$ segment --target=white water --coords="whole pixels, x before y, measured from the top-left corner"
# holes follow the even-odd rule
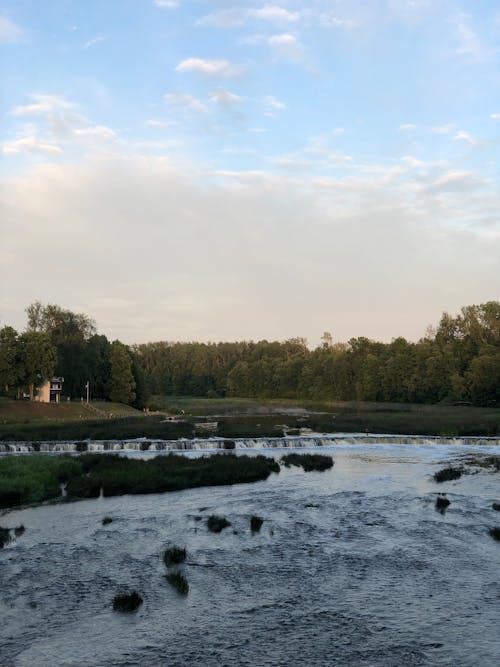
[[[110,440],[62,441],[30,442],[9,441],[0,443],[0,454],[40,452],[63,452],[72,453],[84,451],[94,452],[115,451],[178,451],[226,449],[301,448],[320,447],[340,445],[351,445],[376,444],[433,445],[500,446],[500,437],[447,437],[356,433],[352,434],[338,433],[336,434],[318,434],[272,438],[237,438],[229,440],[222,438],[205,438],[166,440],[142,438],[134,439]]]

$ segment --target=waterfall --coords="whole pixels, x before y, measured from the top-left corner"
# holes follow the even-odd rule
[[[268,448],[300,448],[339,445],[374,444],[395,445],[399,444],[410,445],[468,445],[499,446],[500,437],[451,437],[427,436],[372,434],[357,433],[351,434],[341,433],[339,434],[308,434],[270,438],[236,438],[231,440],[217,437],[173,440],[151,440],[146,438],[117,440],[107,440],[27,442],[9,441],[0,443],[0,454],[40,452],[58,452],[63,453],[121,451],[177,451],[222,449],[226,450]]]

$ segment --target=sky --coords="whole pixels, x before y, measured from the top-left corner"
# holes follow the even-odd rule
[[[36,299],[93,316],[100,332],[129,344],[153,341],[283,340],[302,335],[315,347],[326,330],[339,342],[359,335],[387,342],[398,335],[417,341],[444,311],[456,314],[462,306],[500,299],[500,5],[497,0],[217,0],[0,0],[0,326],[25,327],[25,307]]]

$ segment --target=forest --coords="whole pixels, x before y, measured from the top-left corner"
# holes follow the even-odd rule
[[[346,343],[334,342],[330,333],[325,333],[319,346],[311,350],[304,338],[291,338],[282,342],[265,340],[215,343],[161,341],[127,346],[117,340],[111,342],[96,330],[95,324],[90,317],[50,304],[44,305],[37,301],[26,307],[27,327],[20,333],[8,325],[0,329],[0,387],[4,396],[19,397],[27,390],[32,397],[36,385],[53,375],[64,376],[64,396],[74,399],[84,396],[85,386],[89,380],[92,398],[117,401],[141,408],[154,406],[154,396],[171,396],[281,398],[322,400],[468,404],[494,407],[500,405],[500,303],[496,301],[463,307],[455,317],[445,312],[436,327],[428,329],[426,335],[415,343],[398,336],[388,344],[363,337],[353,338]]]

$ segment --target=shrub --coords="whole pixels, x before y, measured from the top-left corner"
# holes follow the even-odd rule
[[[163,558],[164,562],[167,567],[171,565],[179,564],[185,561],[186,557],[186,549],[180,547],[174,546],[166,550],[165,550]]]
[[[444,514],[445,511],[450,504],[450,501],[445,497],[440,495],[436,498],[436,502],[435,504],[436,510]]]
[[[166,580],[181,594],[186,596],[189,591],[189,585],[185,577],[179,572],[171,573],[166,575]]]
[[[117,611],[126,612],[131,612],[136,610],[143,602],[142,597],[135,590],[129,593],[120,593],[115,596],[113,600],[113,609]]]
[[[333,467],[334,463],[332,457],[318,454],[300,454],[292,453],[282,457],[282,461],[286,467],[295,466],[301,466],[306,472],[311,471],[323,471]]]
[[[210,531],[215,533],[219,533],[225,528],[230,526],[232,524],[224,517],[214,515],[210,515],[207,520],[207,526]]]
[[[500,527],[495,527],[490,529],[489,530],[489,535],[495,539],[495,540],[500,541]]]
[[[10,529],[0,527],[0,548],[2,548],[8,544],[11,540],[10,533]]]
[[[14,532],[16,537],[18,537],[24,534],[25,530],[24,524],[19,526],[14,528]]]
[[[104,526],[109,524],[113,522],[113,521],[112,517],[109,516],[105,516],[102,520],[102,525]]]
[[[450,481],[458,479],[462,476],[462,472],[459,468],[448,467],[436,472],[433,476],[434,480],[439,483],[446,481]]]
[[[252,515],[250,519],[250,523],[251,531],[254,532],[259,532],[261,527],[263,523],[263,519],[261,517],[254,515]]]

